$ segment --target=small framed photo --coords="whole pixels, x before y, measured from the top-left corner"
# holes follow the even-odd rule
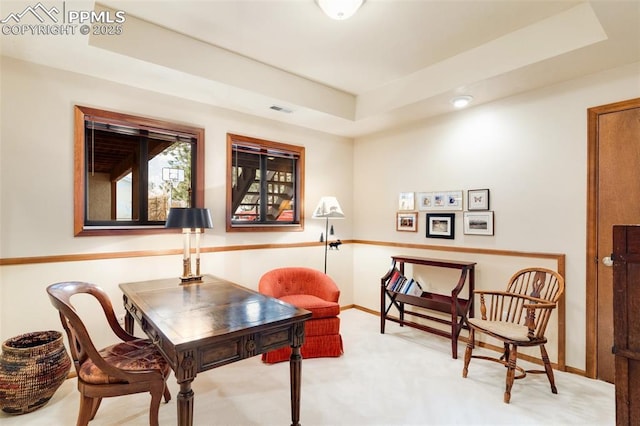
[[[455,239],[455,214],[453,213],[444,214],[434,213],[426,213],[426,220],[427,223],[426,238],[434,238]]]
[[[433,195],[435,195],[431,192],[420,192],[417,194],[418,210],[422,211],[427,210],[432,210],[433,208],[434,202]]]
[[[464,212],[463,216],[464,224],[464,234],[471,235],[494,235],[494,211],[487,211],[485,212]]]
[[[467,202],[468,210],[471,211],[490,210],[489,197],[489,189],[475,189],[473,190],[468,190],[467,193],[468,198]]]
[[[423,192],[417,193],[418,205],[418,210],[422,211],[429,210],[447,210],[451,211],[456,210],[463,210],[463,190],[458,191]]]
[[[463,191],[450,191],[445,193],[445,205],[447,210],[463,210]]]
[[[412,192],[401,192],[399,195],[399,208],[397,209],[404,211],[411,210],[415,210],[415,202],[414,193]]]
[[[417,232],[417,228],[418,214],[417,212],[398,212],[396,220],[396,230],[399,231]]]

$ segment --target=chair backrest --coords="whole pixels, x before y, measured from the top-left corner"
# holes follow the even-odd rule
[[[508,312],[508,321],[526,325],[527,317],[526,319],[527,312],[523,304],[550,303],[556,305],[564,291],[564,279],[558,272],[544,268],[527,268],[519,271],[514,274],[509,281],[506,292],[509,293],[528,296],[537,300],[535,301],[520,299],[516,302],[500,308]],[[543,337],[553,309],[542,309],[536,312],[533,335],[539,338]]]
[[[310,268],[302,267],[283,267],[271,270],[265,273],[261,278],[258,285],[258,290],[262,293],[277,298],[289,295],[300,294],[310,294],[327,301],[338,302],[340,291],[333,279],[321,271]]]
[[[564,290],[564,279],[560,274],[552,270],[543,268],[527,268],[519,271],[514,274],[509,281],[506,291],[511,293],[515,293],[529,296],[555,303],[559,300]]]
[[[62,324],[68,338],[70,350],[77,374],[81,366],[87,359],[91,359],[100,368],[104,370],[112,370],[103,360],[93,342],[85,325],[71,302],[71,296],[78,294],[88,294],[93,296],[99,301],[108,322],[114,333],[122,340],[132,340],[133,336],[126,333],[118,323],[114,313],[112,304],[108,296],[102,289],[95,285],[83,282],[62,282],[48,286],[47,291],[52,305],[58,310]]]

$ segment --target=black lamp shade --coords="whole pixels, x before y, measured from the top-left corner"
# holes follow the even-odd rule
[[[165,226],[167,228],[213,228],[212,221],[209,209],[205,208],[171,208],[168,215]]]

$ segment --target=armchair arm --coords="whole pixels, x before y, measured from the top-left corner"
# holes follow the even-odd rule
[[[340,294],[340,290],[334,281],[328,275],[324,275],[318,282],[311,293],[324,300],[334,302],[338,302]]]
[[[518,324],[526,325],[528,329],[528,335],[530,339],[538,338],[543,336],[552,310],[556,307],[556,303],[547,300],[526,295],[502,291],[488,291],[480,290],[473,293],[480,295],[480,304],[481,318],[484,320],[508,322]]]
[[[526,303],[522,305],[527,311],[526,325],[528,329],[528,336],[530,340],[543,335],[551,312],[556,307],[556,303],[545,302],[539,303]],[[536,310],[541,311],[538,316],[538,324],[536,320]],[[542,324],[541,321],[545,321]]]

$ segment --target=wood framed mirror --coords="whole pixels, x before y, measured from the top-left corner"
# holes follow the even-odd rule
[[[163,227],[170,207],[204,207],[204,129],[155,119],[135,116],[75,105],[74,174],[74,236],[176,232]]]

